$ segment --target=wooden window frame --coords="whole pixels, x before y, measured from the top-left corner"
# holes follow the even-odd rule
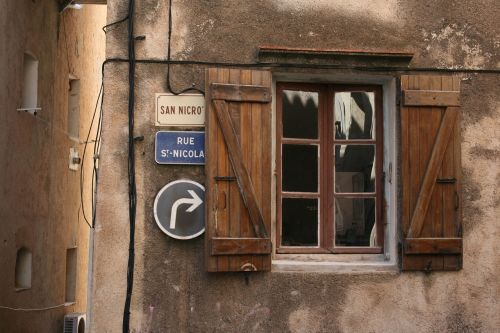
[[[384,249],[383,196],[384,191],[383,172],[383,90],[381,85],[333,84],[276,82],[276,168],[277,180],[276,203],[277,212],[276,235],[276,253],[281,254],[376,254],[383,253]],[[375,220],[378,245],[374,247],[348,246],[335,246],[334,199],[339,196],[353,198],[375,198]],[[375,146],[375,161],[376,165],[375,192],[369,193],[334,193],[335,158],[334,153],[336,144],[362,144]],[[335,139],[333,122],[334,116],[334,94],[342,91],[356,91],[373,92],[375,96],[375,139],[362,139],[340,140]],[[282,218],[282,198],[309,198],[318,199],[318,246],[281,246]],[[319,153],[318,159],[318,189],[317,193],[305,192],[282,192],[282,144],[309,145],[317,145]],[[312,92],[318,92],[318,139],[292,139],[283,137],[282,116],[282,96],[283,90],[296,90]]]

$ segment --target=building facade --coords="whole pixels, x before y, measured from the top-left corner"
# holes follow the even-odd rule
[[[500,9],[496,1],[376,1],[366,2],[265,0],[259,1],[137,1],[108,1],[108,24],[117,22],[107,36],[107,61],[105,65],[103,137],[98,188],[90,319],[93,332],[118,332],[125,325],[135,332],[492,332],[500,328],[498,299],[499,123]],[[205,234],[189,241],[168,237],[155,223],[155,197],[166,184],[183,179],[204,184]],[[155,133],[162,130],[205,131],[205,166],[155,163]],[[205,94],[205,126],[157,126],[156,94],[183,91]]]
[[[2,1],[0,5],[1,42],[0,63],[1,80],[0,101],[2,108],[0,116],[0,233],[2,248],[0,259],[0,332],[62,332],[64,315],[68,313],[87,313],[87,308],[90,226],[92,222],[92,182],[93,158],[99,109],[89,134],[101,85],[101,68],[105,53],[105,38],[102,29],[106,20],[106,7],[86,5],[79,10],[67,8],[62,12],[63,1]],[[83,179],[80,172],[83,166]]]

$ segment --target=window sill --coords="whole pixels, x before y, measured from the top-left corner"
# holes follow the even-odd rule
[[[383,254],[366,254],[362,255],[354,254],[348,255],[276,255],[272,262],[272,272],[319,272],[348,273],[359,272],[363,273],[378,272],[388,272],[397,273],[399,270],[397,263],[391,260],[387,260]]]
[[[26,290],[30,290],[32,288],[30,287],[19,287],[15,288],[16,293],[17,292],[21,292]]]
[[[19,108],[15,110],[19,112],[24,112],[29,113],[35,116],[36,116],[38,112],[42,110],[42,108],[40,107],[33,107],[29,108]]]

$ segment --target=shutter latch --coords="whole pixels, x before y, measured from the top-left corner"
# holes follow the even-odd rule
[[[217,181],[236,181],[236,177],[232,176],[216,176],[213,178]]]
[[[456,178],[439,178],[435,181],[438,183],[451,184],[456,183]]]

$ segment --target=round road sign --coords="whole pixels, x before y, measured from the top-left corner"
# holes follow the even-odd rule
[[[158,193],[154,202],[154,216],[157,224],[162,231],[171,237],[184,240],[194,238],[200,235],[204,232],[204,187],[199,183],[189,180],[178,180],[169,183],[162,188]]]

